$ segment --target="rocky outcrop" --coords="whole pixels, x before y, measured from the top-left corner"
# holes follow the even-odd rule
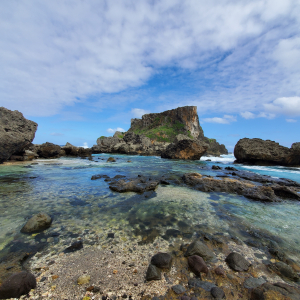
[[[128,132],[141,133],[146,135],[150,135],[152,140],[172,142],[179,133],[190,136],[192,138],[199,139],[203,139],[204,137],[203,131],[200,125],[197,112],[197,106],[186,106],[184,107],[180,107],[160,113],[152,113],[143,115],[141,119],[131,119],[131,127]]]
[[[177,137],[182,136],[191,141],[181,143],[185,149],[183,155],[174,155],[180,159],[199,159],[203,154],[201,149],[207,140],[211,146],[211,150],[206,146],[207,153],[214,155],[227,154],[228,152],[224,145],[221,145],[214,140],[210,139],[204,137],[203,131],[199,123],[196,106],[185,106],[159,113],[144,114],[141,119],[132,119],[130,128],[127,133],[116,131],[113,137],[106,137],[102,136],[97,140],[97,144],[92,147],[93,153],[117,153],[135,155],[149,155],[160,156],[163,152],[166,157],[171,158],[166,150],[170,143],[174,143],[178,142]],[[196,155],[188,154],[188,147],[192,147],[190,152]],[[196,153],[202,153],[200,156]],[[173,155],[175,150],[172,150]]]
[[[56,145],[52,143],[47,142],[40,145],[35,145],[37,151],[36,151],[40,158],[57,158],[63,155],[65,155],[65,153],[61,148],[59,145]]]
[[[208,148],[207,144],[201,141],[195,139],[195,140],[189,138],[183,135],[178,135],[176,138],[174,143],[172,143],[162,152],[161,157],[170,159],[199,160],[202,155],[206,152]]]
[[[65,155],[67,156],[84,157],[91,156],[92,152],[92,149],[88,148],[78,147],[74,146],[71,144],[67,142],[66,145],[61,148],[61,149],[65,151]]]
[[[244,163],[262,165],[271,165],[294,166],[300,166],[300,143],[294,143],[291,148],[284,147],[273,141],[268,140],[264,140],[256,138],[252,139],[246,138],[239,140],[234,149],[234,154],[237,163]]]
[[[22,113],[16,110],[14,111],[9,110],[3,107],[0,107],[0,163],[1,163],[7,160],[15,153],[22,152],[25,147],[31,144],[35,136],[35,133],[37,129],[38,124],[25,118],[24,118]]]
[[[208,149],[205,154],[206,155],[208,155],[219,156],[223,154],[227,155],[228,154],[228,150],[226,148],[224,144],[220,144],[215,140],[217,139],[210,139],[206,137],[204,137],[204,142],[208,144],[209,145]]]
[[[118,138],[115,133],[114,137],[101,137],[97,139],[97,145],[92,147],[92,153],[116,153],[134,155],[160,155],[163,150],[165,150],[169,143],[151,141],[150,138],[131,132],[127,132],[122,138]]]

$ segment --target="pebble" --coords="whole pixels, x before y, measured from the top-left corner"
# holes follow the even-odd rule
[[[90,280],[90,276],[88,275],[80,275],[82,276],[78,277],[77,282],[78,285],[80,285],[88,283]]]
[[[179,285],[176,285],[172,286],[172,289],[176,294],[180,294],[186,291],[186,290],[183,286],[178,284]]]

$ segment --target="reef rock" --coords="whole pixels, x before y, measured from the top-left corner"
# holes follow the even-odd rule
[[[300,166],[300,143],[295,143],[289,148],[282,146],[277,143],[273,141],[268,140],[264,140],[256,138],[252,139],[245,138],[240,140],[239,140],[234,149],[234,155],[236,158],[236,162],[241,163],[245,163],[261,165],[272,165],[295,166]]]
[[[21,230],[21,232],[26,233],[38,232],[48,228],[49,227],[50,227],[52,220],[50,216],[44,213],[39,213],[35,215],[30,219],[27,222],[23,227]]]
[[[74,146],[71,144],[67,142],[66,145],[61,148],[61,149],[65,151],[65,155],[70,156],[76,156],[82,157],[91,156],[92,152],[92,149],[88,148],[78,147]]]
[[[37,150],[37,154],[38,154],[40,158],[57,158],[63,155],[65,155],[65,154],[64,150],[62,153],[62,150],[60,146],[52,143],[47,142],[40,145],[35,145]]]
[[[0,107],[0,163],[1,163],[7,160],[15,153],[22,152],[25,147],[31,144],[34,139],[38,124],[25,118],[22,113],[16,110],[14,111],[9,110],[3,107]]]

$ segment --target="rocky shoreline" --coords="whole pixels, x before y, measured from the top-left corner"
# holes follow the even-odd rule
[[[191,242],[184,239],[175,239],[167,241],[159,237],[152,243],[144,245],[139,244],[133,239],[123,242],[118,235],[108,234],[106,242],[98,245],[89,245],[87,239],[83,241],[83,248],[67,254],[61,249],[44,254],[38,252],[26,265],[32,274],[36,277],[37,285],[36,289],[30,291],[29,296],[22,296],[21,299],[76,299],[80,300],[99,299],[153,299],[180,299],[184,300],[213,299],[299,299],[300,295],[299,284],[299,266],[291,261],[292,267],[273,256],[267,251],[248,246],[242,242],[222,233],[211,235],[204,234]]]

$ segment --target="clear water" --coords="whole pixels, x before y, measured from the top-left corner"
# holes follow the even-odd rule
[[[45,212],[53,217],[53,224],[46,232],[50,237],[53,232],[60,232],[60,239],[74,236],[85,230],[93,231],[101,239],[107,238],[107,232],[113,232],[126,239],[130,238],[143,242],[153,242],[158,235],[170,240],[180,237],[190,239],[196,235],[198,230],[213,233],[234,234],[245,240],[252,231],[261,233],[265,237],[278,238],[282,247],[295,255],[300,260],[299,246],[300,240],[300,202],[286,201],[279,203],[260,203],[239,196],[222,193],[205,193],[178,185],[159,186],[155,193],[140,195],[133,193],[117,193],[110,190],[107,182],[102,179],[91,180],[91,175],[104,174],[112,177],[116,175],[136,176],[140,174],[150,176],[166,175],[174,180],[179,179],[185,172],[196,172],[208,175],[216,175],[211,169],[212,165],[218,163],[223,167],[232,165],[234,158],[231,154],[220,158],[202,157],[200,161],[180,161],[166,160],[156,157],[113,155],[117,159],[117,163],[106,163],[107,158],[112,155],[94,155],[92,160],[73,158],[62,158],[54,160],[38,160],[36,165],[0,165],[0,257],[12,251],[17,242],[34,245],[42,243],[44,247],[51,247],[51,243],[45,240],[37,240],[34,235],[21,234],[20,230],[28,218],[39,212]],[[277,167],[251,167],[240,165],[234,165],[238,169],[249,170],[262,174],[287,178],[300,182],[300,169]]]

